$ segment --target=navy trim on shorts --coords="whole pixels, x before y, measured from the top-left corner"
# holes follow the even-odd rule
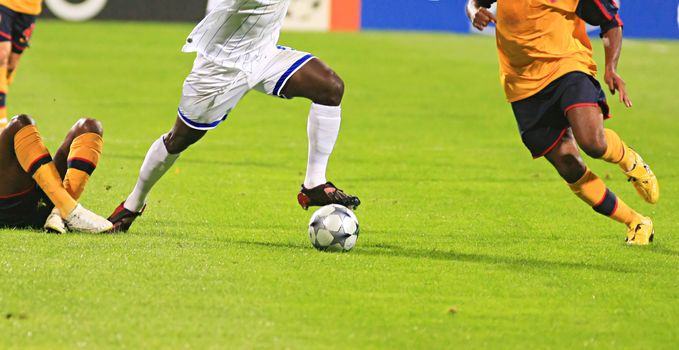
[[[216,127],[227,118],[228,115],[224,115],[221,119],[211,123],[201,123],[195,122],[189,119],[185,116],[183,114],[179,108],[178,109],[178,116],[188,125],[198,129],[211,129]]]
[[[10,206],[12,206],[21,201],[33,191],[35,190],[35,186],[32,186],[27,189],[17,193],[3,196],[0,196],[0,209]]]
[[[280,94],[282,89],[289,78],[293,74],[304,64],[314,57],[312,54],[307,54],[294,63],[279,79],[276,84],[273,90],[273,95],[277,96],[281,96]]]

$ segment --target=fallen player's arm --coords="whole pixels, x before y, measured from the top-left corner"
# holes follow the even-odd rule
[[[632,103],[627,93],[625,83],[617,72],[617,68],[621,53],[623,36],[622,32],[623,24],[618,14],[618,8],[613,0],[581,0],[578,5],[576,12],[578,16],[591,25],[600,26],[605,50],[605,72],[604,79],[612,94],[619,92],[619,98],[627,107],[631,107]]]
[[[469,0],[466,7],[466,12],[467,16],[472,23],[475,28],[479,30],[482,30],[490,24],[488,23],[496,23],[496,18],[494,14],[489,10],[490,6],[497,0]]]

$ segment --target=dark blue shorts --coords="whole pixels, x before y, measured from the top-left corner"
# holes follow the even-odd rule
[[[36,186],[23,192],[7,196],[0,196],[0,228],[26,228],[41,229],[54,206],[42,191]]]
[[[605,94],[597,80],[590,75],[580,72],[571,72],[554,81],[538,93],[528,98],[511,103],[523,142],[535,159],[545,155],[557,145],[570,126],[565,113],[574,108],[584,106],[599,106],[605,119],[611,117]]]
[[[0,5],[0,42],[12,41],[12,51],[21,54],[29,45],[30,38],[34,29],[37,16],[20,13]]]

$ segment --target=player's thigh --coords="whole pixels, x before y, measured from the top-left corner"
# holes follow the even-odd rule
[[[315,102],[319,102],[327,105],[337,105],[340,103],[344,93],[344,83],[340,77],[326,64],[316,57],[306,64],[292,76],[283,89],[282,94],[287,97],[305,97]],[[325,103],[320,100],[326,100]]]
[[[284,98],[291,98],[294,97],[283,94],[289,83],[296,74],[312,61],[314,60],[314,56],[309,53],[292,49],[287,47],[279,46],[274,54],[261,66],[254,72],[250,78],[254,83],[253,85],[255,90],[274,96]]]
[[[258,82],[255,86],[256,90],[278,97],[284,98],[305,97],[316,103],[327,105],[338,105],[341,101],[344,90],[344,84],[334,71],[319,59],[308,53],[287,48],[280,47],[278,52],[268,63],[259,75]]]
[[[589,155],[596,156],[605,151],[606,147],[603,124],[604,119],[608,117],[608,106],[605,99],[605,95],[602,90],[598,82],[590,75],[580,72],[572,72],[560,79],[559,87],[560,95],[560,106],[569,123],[573,130],[575,138],[578,143]]]
[[[15,154],[14,147],[14,136],[25,125],[21,124],[15,120],[12,120],[5,129],[0,132],[0,180],[0,196],[4,196],[17,193],[29,187],[33,184],[32,178],[22,168]]]
[[[565,114],[573,131],[576,140],[588,154],[597,151],[605,151],[606,145],[603,122],[603,116],[601,110],[598,106],[584,106],[571,109]]]

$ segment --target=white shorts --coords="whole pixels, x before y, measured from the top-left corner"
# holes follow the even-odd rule
[[[273,55],[259,64],[260,68],[247,72],[240,69],[221,66],[207,60],[199,54],[194,62],[193,69],[184,82],[182,95],[178,111],[179,118],[190,127],[199,130],[209,130],[218,126],[245,95],[249,91],[253,89],[271,95],[286,98],[281,93],[290,77],[311,60],[315,57],[308,53],[279,46]]]

